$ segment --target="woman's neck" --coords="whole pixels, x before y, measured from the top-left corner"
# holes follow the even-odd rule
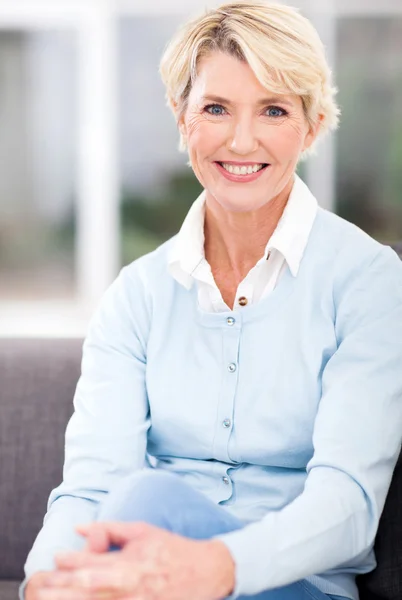
[[[278,196],[256,211],[250,212],[230,212],[226,210],[212,197],[207,194],[206,200],[204,234],[205,238],[205,256],[214,272],[214,267],[232,273],[234,279],[240,283],[249,271],[264,254],[266,246],[277,226],[287,202],[293,183],[292,181]]]

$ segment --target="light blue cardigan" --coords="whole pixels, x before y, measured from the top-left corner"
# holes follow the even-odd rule
[[[395,253],[340,218],[319,208],[297,278],[287,270],[272,293],[258,303],[235,313],[202,313],[198,307],[196,285],[187,291],[168,274],[167,266],[172,240],[123,269],[103,298],[93,318],[84,347],[82,370],[74,401],[75,411],[66,432],[66,454],[63,483],[51,493],[46,521],[26,562],[27,577],[39,570],[53,568],[53,556],[58,550],[80,548],[83,542],[74,532],[74,525],[93,520],[101,500],[117,480],[131,472],[151,465],[178,473],[195,488],[248,523],[244,529],[220,537],[228,546],[237,564],[236,594],[253,594],[307,577],[325,592],[357,598],[354,574],[371,570],[376,563],[371,549],[400,447],[402,430],[402,265]]]

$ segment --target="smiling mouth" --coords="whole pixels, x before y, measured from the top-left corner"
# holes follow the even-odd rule
[[[229,173],[236,175],[251,175],[260,171],[264,169],[270,165],[266,163],[260,163],[252,165],[235,165],[227,163],[217,161],[219,165]]]

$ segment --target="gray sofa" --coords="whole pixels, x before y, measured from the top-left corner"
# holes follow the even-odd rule
[[[79,374],[82,348],[82,340],[34,340],[0,339],[0,600],[16,600],[19,582],[23,579],[23,566],[28,552],[41,526],[49,491],[61,481],[64,447],[64,430],[73,409],[72,400]]]
[[[0,339],[0,600],[16,600],[19,582],[23,579],[23,565],[37,533],[41,526],[49,491],[61,481],[64,446],[64,431],[73,409],[72,400],[80,371],[82,340],[68,339],[29,339]],[[402,465],[398,464],[382,518],[376,544],[378,567],[374,572],[359,579],[362,600],[402,600]]]

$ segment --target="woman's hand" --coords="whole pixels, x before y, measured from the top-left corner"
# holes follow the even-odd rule
[[[217,600],[231,594],[235,584],[235,566],[229,551],[223,543],[218,540],[195,541],[143,523],[95,523],[88,526],[78,528],[79,533],[87,537],[87,546],[84,551],[64,554],[56,557],[57,570],[48,574],[45,580],[45,587],[34,600],[71,600],[74,589],[74,600],[99,600],[107,598],[111,600],[201,600]],[[115,552],[107,552],[112,544],[122,549]],[[76,594],[77,588],[81,593]]]
[[[40,600],[43,598],[50,598],[54,599],[60,597],[58,596],[59,590],[51,590],[47,587],[46,582],[51,572],[45,571],[35,573],[29,580],[24,591],[24,600]],[[69,587],[68,590],[63,590],[63,594],[62,598],[69,598],[69,600],[80,600],[88,598],[86,591],[76,587]],[[103,600],[106,600],[106,596],[103,596]]]
[[[25,592],[24,594],[25,600],[37,600],[39,591],[44,588],[44,583],[49,574],[47,571],[36,572],[29,580],[25,588]]]

